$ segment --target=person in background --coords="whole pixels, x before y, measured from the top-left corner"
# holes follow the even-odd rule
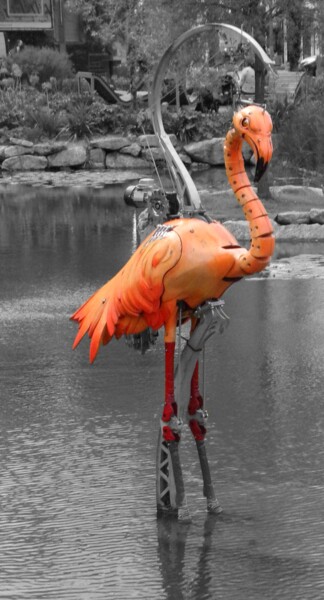
[[[14,48],[9,51],[9,55],[11,56],[17,53],[18,53],[23,50],[24,45],[22,41],[20,39],[16,41]]]
[[[255,95],[255,71],[253,67],[253,60],[248,60],[245,67],[243,69],[240,74],[240,80],[239,85],[242,99],[246,99],[253,100]]]

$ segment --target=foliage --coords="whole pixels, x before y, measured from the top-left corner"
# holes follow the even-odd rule
[[[313,100],[317,100],[318,99],[323,98],[324,90],[324,74],[323,74],[319,76],[314,78],[314,77],[309,78],[309,81],[310,85],[308,87],[307,99]]]
[[[49,81],[51,77],[55,77],[57,81],[61,81],[65,78],[72,77],[73,73],[72,69],[72,65],[68,56],[65,52],[59,52],[48,47],[39,48],[34,46],[26,46],[22,51],[14,55],[14,61],[20,68],[23,74],[25,74],[29,77],[33,75],[38,75],[41,84]]]
[[[0,126],[12,129],[25,124],[26,112],[29,107],[37,108],[45,104],[46,100],[42,94],[40,94],[32,88],[27,90],[23,89],[20,90],[13,87],[9,87],[0,91]]]
[[[31,127],[31,128],[36,127],[37,131],[49,138],[53,138],[58,134],[61,128],[59,116],[47,107],[46,106],[36,109],[29,107],[27,108],[24,120],[24,124]]]
[[[179,112],[166,110],[163,115],[163,121],[164,127],[167,133],[174,133],[182,143],[186,143],[203,139],[210,139],[213,137],[220,137],[226,133],[230,125],[233,112],[230,107],[223,112],[219,113],[212,112],[203,113],[192,108],[182,108]]]
[[[271,97],[267,102],[267,110],[270,114],[272,119],[273,125],[273,129],[274,133],[278,133],[280,131],[282,124],[286,118],[289,107],[287,96],[284,101],[279,100],[275,97]]]
[[[295,166],[313,170],[322,171],[324,166],[324,108],[322,99],[319,98],[310,100],[306,103],[299,104],[294,106],[286,113],[286,117],[282,122],[279,134],[279,145],[277,155],[281,161],[286,160]]]

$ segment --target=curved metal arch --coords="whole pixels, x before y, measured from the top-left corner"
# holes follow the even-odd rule
[[[191,29],[180,36],[171,44],[162,57],[157,67],[154,78],[151,91],[150,104],[152,115],[152,121],[155,133],[166,158],[177,194],[183,210],[202,211],[202,207],[200,197],[197,189],[189,173],[177,152],[172,144],[168,135],[165,131],[163,124],[161,107],[162,87],[166,72],[172,58],[180,47],[188,40],[203,33],[215,31],[216,33],[224,31],[238,36],[241,41],[250,44],[251,48],[254,52],[261,60],[265,68],[271,68],[273,62],[260,45],[252,36],[240,29],[232,25],[220,23],[212,23],[204,25],[198,26]]]

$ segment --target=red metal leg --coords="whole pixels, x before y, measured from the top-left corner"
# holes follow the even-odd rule
[[[179,441],[180,438],[179,433],[175,432],[177,421],[177,405],[174,396],[174,364],[175,342],[165,342],[165,402],[162,417],[162,421],[166,424],[162,426],[163,437],[166,442]]]
[[[190,521],[190,517],[185,494],[184,484],[179,453],[179,445],[182,421],[177,416],[178,411],[177,404],[174,397],[174,366],[175,342],[165,342],[165,400],[161,425],[161,431],[158,443],[157,464],[157,506],[158,512],[162,513],[175,514],[179,520],[186,521]]]

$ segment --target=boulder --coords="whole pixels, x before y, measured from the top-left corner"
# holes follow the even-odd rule
[[[242,151],[243,157],[245,162],[255,164],[255,158],[252,150],[250,146],[245,142],[244,141],[242,147]]]
[[[144,134],[140,136],[139,136],[137,140],[141,147],[145,148],[150,147],[160,147],[160,145],[157,136],[154,134]],[[170,142],[171,140],[172,145],[176,147],[178,145],[178,141],[176,135],[174,134],[169,134]]]
[[[193,171],[199,171],[208,170],[210,167],[210,165],[206,163],[194,162],[192,161],[190,165],[190,170]],[[190,158],[189,156],[188,158]]]
[[[224,146],[225,138],[213,138],[211,139],[191,143],[184,146],[185,151],[194,161],[199,162],[206,163],[213,166],[224,166]],[[242,150],[243,158],[246,163],[255,162],[252,149],[250,147],[246,142],[243,142]]]
[[[317,224],[310,225],[304,224],[293,224],[277,228],[275,236],[277,241],[287,241],[291,242],[296,241],[310,242],[319,241],[324,241],[324,226]]]
[[[179,155],[182,161],[186,166],[190,166],[192,163],[192,161],[189,155],[184,152],[179,152]]]
[[[311,224],[316,223],[323,225],[324,223],[324,209],[322,209],[312,208],[309,213],[310,219]]]
[[[15,146],[7,146],[4,151],[4,157],[7,158],[28,154],[30,155],[34,153],[33,148],[17,145],[13,145]]]
[[[106,154],[104,150],[100,148],[92,148],[90,149],[89,160],[89,164],[90,168],[104,168],[105,166],[105,160]]]
[[[322,188],[318,188],[305,186],[291,185],[285,185],[283,186],[270,186],[271,197],[275,200],[283,204],[286,202],[298,204],[303,205],[307,202],[310,203],[316,203],[323,202],[324,198]]]
[[[222,223],[225,228],[239,241],[249,241],[251,236],[250,237],[250,232],[249,223],[245,220],[229,220]],[[275,236],[277,239],[277,232],[281,229],[271,220],[272,225],[275,232]],[[282,228],[285,229],[287,228]]]
[[[81,166],[86,162],[87,158],[87,151],[85,147],[81,145],[76,144],[74,145],[69,145],[66,149],[54,154],[48,156],[48,163],[50,168],[68,167]]]
[[[14,171],[23,171],[44,170],[48,166],[48,162],[46,157],[31,155],[24,154],[24,155],[15,156],[5,159],[2,165],[2,170]]]
[[[5,157],[5,153],[7,146],[5,145],[0,145],[0,160],[3,160]]]
[[[301,224],[310,224],[310,216],[309,212],[301,211],[291,211],[289,212],[280,213],[275,217],[275,221],[280,225]]]
[[[33,149],[35,154],[42,156],[48,156],[46,155],[57,153],[67,148],[67,143],[63,142],[45,142],[41,143],[38,143],[34,145]]]
[[[23,139],[12,137],[10,137],[9,140],[12,145],[24,146],[24,147],[28,148],[32,148],[33,146],[33,142]]]
[[[111,169],[131,169],[135,168],[137,169],[148,168],[152,167],[149,162],[141,158],[123,154],[117,153],[111,153],[107,153],[105,162],[106,168]]]
[[[184,146],[185,151],[194,162],[202,163],[206,163],[210,165],[224,165],[224,138],[211,138],[213,139],[198,141],[200,142],[193,142]]]
[[[136,157],[140,155],[142,149],[140,145],[137,143],[135,142],[130,145],[122,148],[121,147],[120,153],[123,154],[128,154]]]
[[[236,221],[231,220],[223,222],[223,226],[235,237],[236,240],[241,241],[248,241],[250,238],[249,224],[244,220]]]
[[[143,149],[142,155],[146,160],[152,162],[158,160],[165,160],[165,155],[163,151],[160,147],[151,147],[144,150]]]
[[[129,139],[122,136],[113,135],[110,135],[99,138],[95,138],[91,140],[90,145],[93,148],[100,148],[104,149],[109,152],[117,151],[126,146],[130,145]]]

